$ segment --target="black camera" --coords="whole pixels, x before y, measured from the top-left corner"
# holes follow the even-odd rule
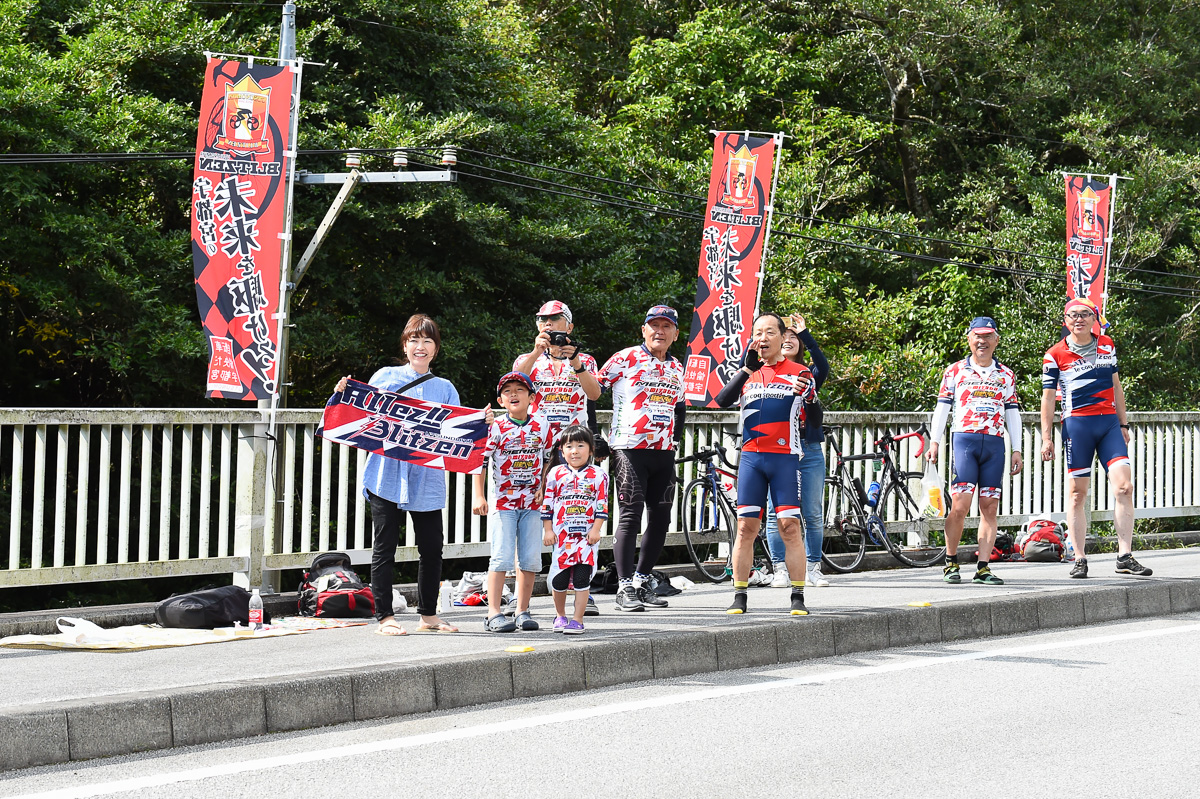
[[[562,347],[572,345],[572,341],[565,331],[551,331],[549,334],[549,341],[551,346]]]

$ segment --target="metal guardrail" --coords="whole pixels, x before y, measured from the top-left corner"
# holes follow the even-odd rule
[[[185,410],[137,409],[0,409],[0,587],[26,586],[198,574],[231,574],[240,585],[269,584],[278,570],[306,566],[314,553],[333,549],[349,551],[357,563],[370,561],[371,535],[367,506],[357,486],[366,454],[313,436],[322,410],[285,410],[277,413],[276,448],[267,438],[266,412],[255,409]],[[1200,413],[1130,413],[1136,509],[1138,517],[1200,516]],[[1007,477],[1000,512],[1002,525],[1013,525],[1036,513],[1064,514],[1066,497],[1064,458],[1042,463],[1036,414],[1025,414],[1023,473]],[[470,476],[449,474],[449,503],[444,513],[447,559],[488,555],[487,519],[473,516]],[[827,424],[842,426],[840,444],[846,454],[866,453],[882,429],[909,430],[928,417],[920,413],[827,413]],[[736,413],[697,411],[689,413],[682,454],[693,454],[736,428]],[[1112,518],[1112,500],[1106,480],[1095,480],[1092,519]],[[919,470],[912,441],[904,441],[900,467]],[[411,534],[398,549],[397,560],[416,560],[416,549]],[[680,543],[678,512],[667,542]],[[696,464],[686,464],[681,475],[685,483],[696,473]],[[854,464],[869,483],[869,462]]]

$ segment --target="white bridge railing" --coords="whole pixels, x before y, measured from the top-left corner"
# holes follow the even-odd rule
[[[276,444],[268,439],[265,410],[0,409],[0,587],[224,573],[243,586],[274,583],[279,570],[307,566],[314,553],[334,549],[350,552],[356,563],[369,563],[371,544],[370,516],[357,485],[366,454],[313,436],[321,410],[284,410],[277,415]],[[1132,458],[1138,517],[1200,516],[1200,413],[1132,413]],[[1042,463],[1035,414],[1025,414],[1023,473],[1007,478],[1001,506],[1001,525],[1014,525],[1037,513],[1064,514],[1064,459]],[[450,474],[449,506],[444,510],[447,558],[482,557],[488,554],[486,519],[473,516],[470,476]],[[918,413],[828,413],[826,424],[840,426],[839,441],[844,454],[865,454],[882,429],[910,431],[928,417]],[[682,454],[692,454],[737,428],[735,413],[699,411],[690,413]],[[1095,480],[1092,519],[1111,519],[1112,500],[1105,480]],[[907,440],[901,454],[900,467],[919,470],[914,440]],[[397,560],[416,560],[411,534],[398,550]],[[853,464],[866,485],[870,480],[869,461]],[[680,473],[685,483],[696,473],[696,464],[686,464]],[[679,543],[678,513],[669,543]]]

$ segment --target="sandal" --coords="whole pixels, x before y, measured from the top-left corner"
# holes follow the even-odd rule
[[[379,627],[375,630],[375,634],[393,637],[398,636],[404,636],[408,634],[404,627],[397,622],[393,617],[380,623]]]
[[[429,623],[422,621],[416,626],[416,632],[454,633],[459,631],[458,628],[450,624],[439,619],[436,623]]]

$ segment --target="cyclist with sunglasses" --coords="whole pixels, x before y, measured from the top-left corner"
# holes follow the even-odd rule
[[[1108,476],[1115,497],[1114,526],[1118,540],[1117,573],[1148,577],[1153,571],[1140,564],[1132,555],[1133,509],[1133,490],[1127,444],[1130,437],[1124,393],[1119,378],[1114,342],[1109,336],[1092,334],[1097,320],[1102,328],[1107,325],[1094,302],[1084,298],[1074,298],[1064,305],[1064,322],[1069,334],[1046,352],[1043,363],[1043,392],[1041,406],[1042,461],[1055,459],[1052,431],[1057,389],[1062,393],[1062,434],[1070,487],[1067,515],[1068,532],[1076,557],[1070,574],[1071,578],[1086,578],[1088,574],[1085,546],[1088,521],[1087,498],[1090,485],[1092,461],[1097,455]]]

